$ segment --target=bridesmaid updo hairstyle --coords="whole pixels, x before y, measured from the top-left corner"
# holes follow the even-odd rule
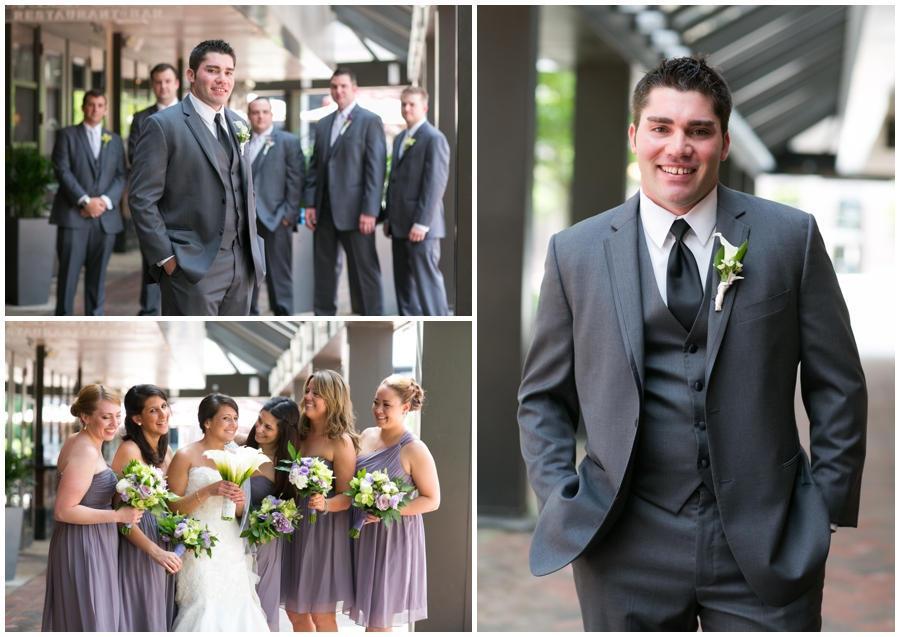
[[[276,420],[279,435],[275,453],[277,461],[290,459],[288,448],[289,441],[298,450],[300,446],[298,432],[300,417],[300,411],[297,403],[288,397],[278,396],[269,399],[260,410],[268,412]],[[283,471],[275,471],[275,478],[276,493],[287,496],[291,486],[288,480],[289,474]],[[250,429],[246,442],[246,446],[254,448],[260,448],[255,436],[256,426]]]
[[[127,391],[124,399],[125,411],[124,425],[126,433],[123,437],[123,441],[132,440],[139,448],[142,458],[146,464],[159,467],[164,463],[168,448],[169,440],[168,433],[160,437],[155,451],[150,445],[144,436],[143,430],[140,425],[133,420],[133,416],[139,416],[142,412],[147,399],[154,396],[162,398],[168,404],[168,398],[163,390],[153,384],[143,384],[134,386]]]
[[[70,408],[70,413],[77,418],[80,424],[84,426],[84,422],[81,418],[82,415],[88,416],[94,413],[98,409],[101,402],[106,401],[113,403],[117,405],[121,405],[121,399],[117,391],[109,387],[98,384],[91,384],[83,387],[79,392],[78,396]]]
[[[326,402],[326,414],[325,433],[331,439],[336,440],[341,438],[343,434],[349,435],[358,454],[360,450],[359,438],[354,426],[355,418],[350,397],[350,389],[345,380],[340,374],[331,370],[317,370],[305,380],[303,392],[305,396],[311,380],[315,382],[316,393]],[[309,433],[311,424],[305,412],[301,412],[299,430],[299,440],[305,440]]]
[[[226,407],[230,407],[234,410],[236,414],[239,414],[238,406],[232,397],[223,394],[216,393],[208,395],[202,399],[198,409],[198,419],[201,430],[205,436],[206,430],[205,423],[216,416],[221,408]]]
[[[381,385],[385,386],[393,390],[400,398],[403,404],[409,403],[411,412],[421,409],[424,401],[424,391],[412,377],[406,376],[399,374],[393,374],[382,381]]]

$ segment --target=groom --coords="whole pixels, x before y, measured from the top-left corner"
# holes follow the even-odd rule
[[[522,451],[541,510],[530,551],[531,572],[544,576],[571,562],[586,630],[696,630],[699,622],[704,630],[820,630],[824,566],[832,533],[838,526],[856,526],[865,446],[867,398],[865,382],[842,294],[813,216],[717,185],[719,163],[728,156],[731,96],[725,80],[701,58],[668,59],[644,76],[634,91],[630,142],[641,169],[641,192],[621,206],[571,227],[551,239],[531,346],[519,395]],[[720,311],[714,302],[720,277],[710,263],[722,243],[717,234],[733,246],[748,242],[740,278],[725,293]],[[794,394],[799,364],[801,394],[810,420],[810,458],[801,446],[794,416]],[[582,417],[587,438],[586,457],[575,472],[575,432]]]
[[[153,277],[159,281],[162,300],[162,314],[187,316],[248,315],[254,282],[261,285],[264,275],[263,249],[257,236],[254,194],[249,160],[244,154],[244,146],[249,137],[249,128],[239,116],[225,107],[234,86],[235,53],[228,43],[218,39],[201,42],[191,53],[187,75],[192,90],[183,102],[151,116],[143,126],[134,158],[129,202],[141,247]]]

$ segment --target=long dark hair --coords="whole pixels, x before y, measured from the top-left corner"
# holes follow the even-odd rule
[[[165,461],[169,444],[169,437],[168,432],[160,437],[155,451],[150,445],[144,436],[142,428],[133,420],[133,416],[141,414],[147,399],[153,396],[159,397],[168,403],[167,394],[157,386],[149,384],[142,384],[131,387],[125,395],[124,402],[126,412],[124,423],[126,433],[123,437],[123,441],[133,440],[138,447],[145,463],[152,466],[161,467]]]
[[[297,404],[289,398],[282,396],[276,396],[268,400],[263,406],[261,410],[270,413],[277,422],[279,437],[276,449],[275,465],[279,466],[281,460],[289,460],[288,443],[294,444],[295,450],[299,448],[298,426],[300,417],[300,412]],[[275,470],[275,492],[281,497],[296,497],[293,486],[288,481],[289,476],[288,472]],[[259,444],[255,438],[255,425],[250,431],[246,443],[247,447],[259,448]]]

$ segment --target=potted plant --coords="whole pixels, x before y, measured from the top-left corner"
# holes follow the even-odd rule
[[[20,485],[33,485],[33,466],[30,457],[15,452],[7,447],[5,454],[6,478],[5,485],[6,505],[5,509],[6,515],[5,543],[6,551],[5,580],[9,581],[15,577],[18,555],[21,545],[24,510],[22,506],[19,491]]]
[[[48,302],[55,255],[56,229],[48,220],[50,195],[56,183],[51,159],[42,155],[36,148],[19,146],[6,148],[6,303],[16,305],[42,305]]]

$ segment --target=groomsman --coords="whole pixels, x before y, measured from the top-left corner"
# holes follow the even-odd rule
[[[274,128],[270,101],[264,96],[251,102],[248,111],[252,134],[248,147],[249,160],[251,164],[256,198],[257,232],[265,241],[266,280],[270,307],[278,317],[294,315],[292,275],[292,232],[297,228],[302,191],[306,178],[306,166],[299,139],[294,135]],[[259,315],[258,296],[260,287],[254,286],[250,314],[255,316]]]
[[[101,123],[107,111],[107,103],[103,90],[93,89],[86,93],[83,102],[83,123],[59,130],[52,155],[52,161],[59,188],[52,207],[50,223],[58,226],[57,251],[59,264],[56,315],[68,316],[73,314],[74,298],[81,269],[85,267],[85,315],[103,316],[105,293],[104,287],[106,268],[114,245],[115,235],[124,229],[119,207],[126,183],[125,151],[121,137],[102,127]]]
[[[336,315],[338,244],[343,245],[347,255],[348,275],[353,312],[364,315],[383,315],[383,297],[381,275],[375,244],[374,230],[380,212],[386,166],[386,143],[382,120],[375,114],[359,106],[356,101],[358,89],[355,74],[347,68],[337,68],[330,81],[331,96],[337,105],[337,111],[320,120],[315,126],[315,141],[306,184],[305,201],[313,206],[306,208],[306,226],[314,232],[315,284],[314,305],[315,315]]]
[[[156,98],[156,104],[136,113],[133,117],[128,143],[128,154],[129,164],[133,164],[135,151],[142,127],[147,119],[154,114],[178,102],[177,91],[180,85],[176,69],[171,65],[164,62],[155,66],[150,72],[151,86]],[[141,308],[138,316],[158,316],[160,311],[160,293],[158,283],[150,276],[148,264],[142,253],[142,283],[140,300]]]
[[[393,267],[395,286],[400,314],[407,316],[443,316],[448,314],[447,297],[442,274],[439,268],[440,256],[440,239],[446,235],[443,211],[443,197],[448,180],[450,156],[449,145],[444,135],[425,120],[428,109],[428,92],[420,87],[410,86],[401,93],[402,115],[409,128],[394,139],[392,167],[386,198],[384,233],[392,239]]]
[[[246,123],[225,106],[234,88],[235,53],[228,43],[220,40],[203,41],[191,52],[187,74],[192,91],[182,103],[157,113],[145,122],[135,154],[129,202],[143,253],[151,265],[151,275],[160,282],[163,315],[248,315],[253,285],[260,285],[264,277],[263,249],[256,233],[255,203],[250,164],[244,153],[250,133]]]

